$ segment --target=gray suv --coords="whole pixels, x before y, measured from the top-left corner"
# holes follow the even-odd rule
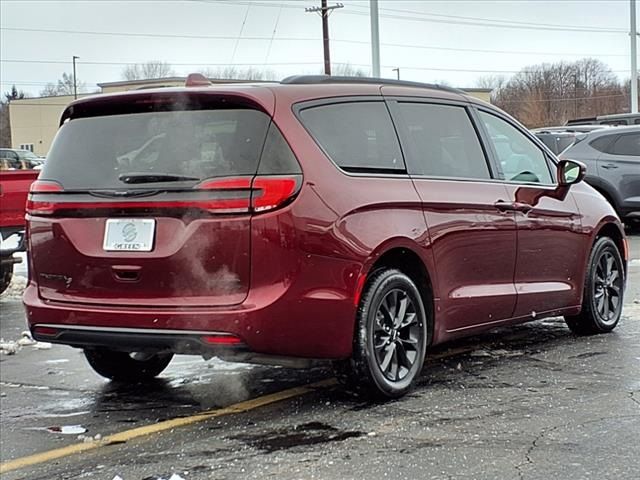
[[[587,165],[587,172],[586,181],[596,189],[614,206],[620,217],[628,222],[635,221],[640,221],[640,126],[631,126],[592,131],[583,140],[576,143],[562,153],[561,158],[581,161]]]

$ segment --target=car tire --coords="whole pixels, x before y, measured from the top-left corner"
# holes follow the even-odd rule
[[[610,332],[616,327],[620,319],[624,301],[625,272],[621,255],[615,242],[610,237],[601,237],[595,242],[590,255],[584,287],[582,309],[579,315],[571,316],[565,316],[565,320],[569,328],[575,333],[581,335],[587,335]]]
[[[0,267],[0,294],[4,293],[4,292],[9,286],[13,277],[13,266],[12,262],[7,264]]]
[[[366,283],[357,311],[352,358],[335,364],[338,379],[350,389],[363,396],[373,396],[379,398],[396,398],[405,395],[422,370],[428,341],[428,321],[421,295],[414,282],[408,276],[396,269],[381,269],[373,273]]]
[[[86,359],[95,372],[106,378],[116,381],[131,383],[147,381],[159,375],[169,364],[174,354],[163,354],[131,353],[115,351],[104,348],[86,348],[84,352]]]

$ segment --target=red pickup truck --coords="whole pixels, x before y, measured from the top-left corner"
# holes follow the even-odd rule
[[[31,183],[38,177],[39,170],[29,169],[3,169],[2,159],[0,159],[0,293],[4,292],[9,285],[13,274],[13,266],[22,260],[14,255],[17,251],[25,251],[24,233],[25,229],[25,206]]]

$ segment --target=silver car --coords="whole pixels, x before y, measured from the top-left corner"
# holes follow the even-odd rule
[[[587,172],[586,181],[599,191],[614,207],[621,218],[628,222],[640,220],[640,126],[628,126],[592,131],[583,139],[570,147],[562,153],[560,157],[566,159],[579,160],[587,165]]]

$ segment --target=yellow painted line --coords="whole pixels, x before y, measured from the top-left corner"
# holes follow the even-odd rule
[[[136,438],[177,428],[208,420],[217,417],[245,412],[278,402],[307,394],[321,388],[325,388],[337,384],[334,378],[285,390],[237,403],[221,409],[211,410],[190,416],[172,419],[128,430],[110,435],[99,441],[73,444],[68,446],[11,460],[0,464],[0,474],[73,455],[111,445],[122,443]]]

